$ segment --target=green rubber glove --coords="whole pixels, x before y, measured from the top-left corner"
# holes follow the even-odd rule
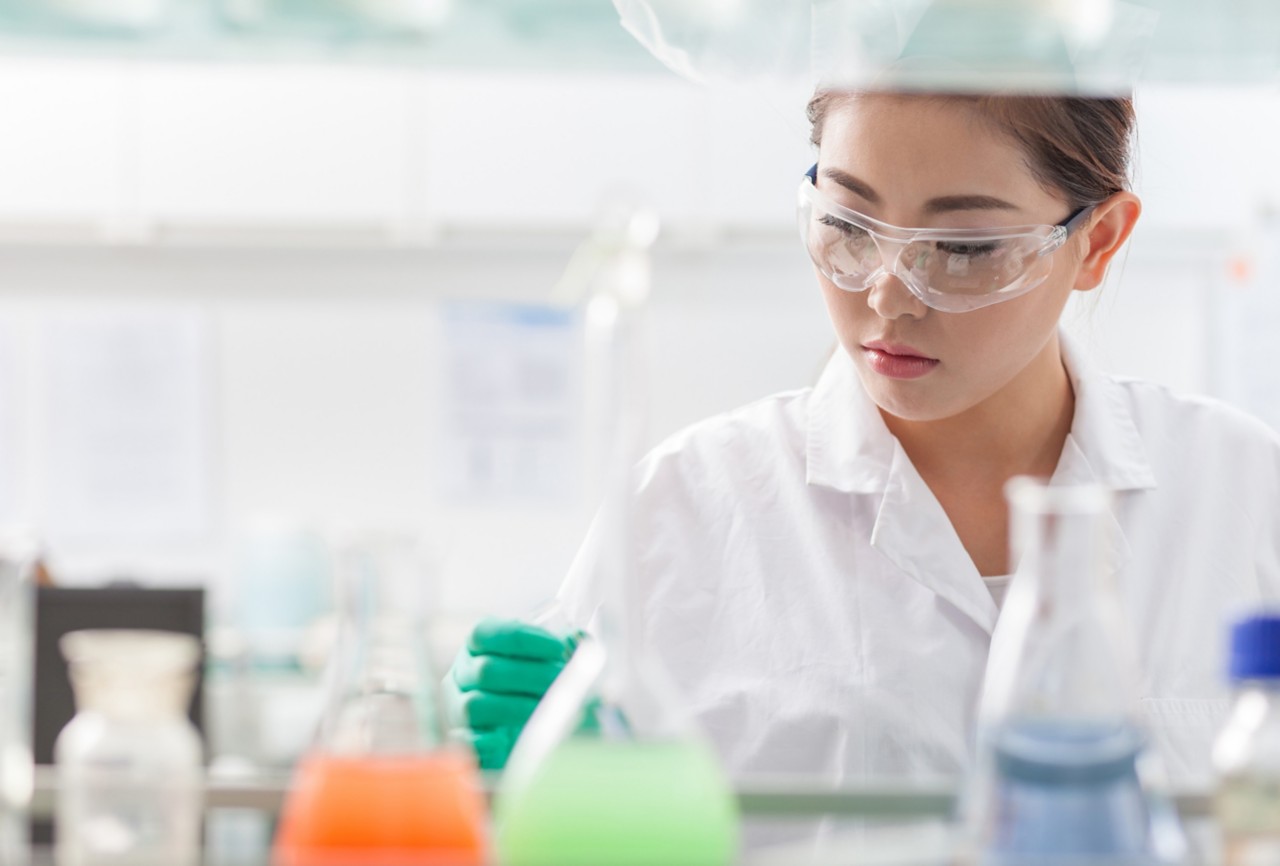
[[[576,647],[578,635],[560,637],[540,627],[518,621],[489,618],[477,624],[444,680],[446,703],[453,736],[473,746],[482,769],[495,770],[503,768],[518,736],[540,700],[562,669]]]

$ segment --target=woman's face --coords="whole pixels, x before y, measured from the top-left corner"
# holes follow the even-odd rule
[[[1044,189],[1030,173],[1022,150],[961,102],[862,94],[833,102],[823,125],[817,187],[840,204],[896,226],[923,228],[985,228],[1058,223],[1070,214],[1067,200]],[[1057,353],[1056,325],[1078,275],[1079,234],[1052,255],[1052,269],[1046,281],[1023,296],[968,312],[942,313],[923,304],[894,276],[886,274],[862,292],[844,291],[818,273],[830,315],[841,343],[853,359],[864,387],[882,411],[909,421],[928,421],[953,417],[990,399],[1029,369],[1046,369],[1044,353]],[[849,184],[827,174],[834,170]]]

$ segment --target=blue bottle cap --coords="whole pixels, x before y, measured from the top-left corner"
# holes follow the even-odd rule
[[[1248,616],[1238,621],[1232,626],[1229,677],[1234,682],[1251,680],[1280,678],[1280,611]]]

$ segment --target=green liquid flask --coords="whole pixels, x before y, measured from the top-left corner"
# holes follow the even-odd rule
[[[727,866],[735,860],[738,844],[736,799],[709,743],[696,731],[684,703],[656,661],[640,650],[640,600],[634,588],[634,548],[629,517],[633,470],[639,451],[643,308],[648,288],[648,250],[657,224],[639,214],[601,242],[612,244],[585,316],[590,380],[597,386],[588,397],[594,407],[604,501],[597,517],[601,552],[592,573],[600,603],[588,635],[535,711],[516,745],[495,802],[495,842],[500,864],[515,866]]]
[[[736,851],[736,805],[713,753],[703,744],[695,741],[614,741],[575,736],[550,754],[518,797],[501,801],[499,842],[502,861],[510,866],[649,866],[660,863],[675,866],[707,866],[731,863]]]

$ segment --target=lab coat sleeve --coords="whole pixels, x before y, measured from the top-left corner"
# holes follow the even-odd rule
[[[1219,491],[1202,493],[1208,500],[1222,502],[1221,510],[1236,520],[1242,520],[1249,526],[1254,543],[1252,559],[1255,597],[1266,603],[1280,603],[1280,433],[1262,421],[1233,407],[1226,407],[1221,418],[1222,435],[1215,443],[1218,453],[1211,462],[1202,454],[1192,458],[1199,465],[1198,482],[1205,487],[1216,486]]]
[[[1257,547],[1256,558],[1257,578],[1261,597],[1268,602],[1280,602],[1280,436],[1272,436],[1269,460],[1263,458],[1259,476],[1266,486],[1264,503],[1257,516]]]
[[[594,633],[605,588],[600,585],[605,527],[601,512],[596,513],[557,595],[559,612],[568,627]],[[637,485],[628,504],[628,531],[635,546],[632,577],[641,589],[636,601],[643,602],[649,581],[643,572],[650,548],[654,545],[654,525],[649,509],[666,491],[657,491],[653,482],[655,467],[667,463],[651,454],[636,467]]]
[[[718,467],[722,451],[732,447],[732,437],[723,424],[702,424],[669,438],[641,461],[633,474],[635,484],[627,509],[628,532],[633,546],[630,578],[635,581],[635,601],[645,609],[662,606],[671,594],[681,596],[690,590],[689,581],[714,581],[721,570],[719,560],[724,549],[723,531],[733,511],[734,485]],[[592,632],[605,591],[599,583],[607,536],[605,522],[597,512],[558,593],[558,606],[568,626]]]
[[[1280,433],[1263,422],[1232,407],[1227,407],[1221,413],[1221,436],[1214,441],[1216,453],[1213,460],[1202,454],[1192,458],[1199,467],[1195,474],[1202,488],[1217,487],[1216,491],[1202,490],[1201,495],[1211,502],[1220,502],[1220,511],[1230,520],[1243,521],[1251,531],[1243,537],[1253,539],[1252,561],[1255,598],[1272,604],[1280,601]]]

